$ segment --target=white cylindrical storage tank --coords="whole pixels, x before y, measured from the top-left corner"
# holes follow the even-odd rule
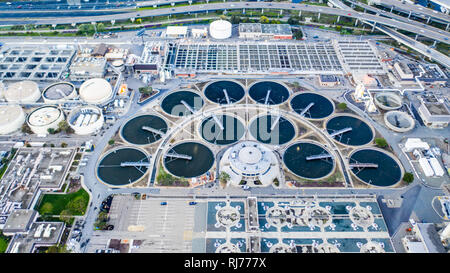
[[[55,83],[50,85],[45,88],[42,94],[45,103],[60,103],[70,99],[72,99],[76,97],[76,90],[75,86],[71,83],[67,82],[58,82],[60,83]]]
[[[232,36],[232,25],[230,22],[223,20],[218,20],[211,23],[209,28],[211,37],[215,39],[226,39]]]
[[[91,104],[101,104],[106,102],[111,99],[113,95],[113,91],[110,83],[104,79],[99,78],[95,78],[86,81],[82,84],[79,90],[80,98],[84,101]]]
[[[117,69],[122,72],[123,71],[125,70],[124,61],[122,60],[114,60],[111,64]]]
[[[22,108],[18,105],[1,105],[0,108],[0,135],[4,135],[12,133],[20,129],[23,124],[25,121],[25,114]]]
[[[41,95],[38,84],[32,81],[24,81],[18,82],[9,85],[4,94],[7,101],[15,103],[33,103],[39,100]]]
[[[75,132],[75,134],[82,135],[88,135],[94,133],[99,130],[100,130],[104,123],[104,118],[101,109],[95,106],[81,106],[72,110],[67,119],[69,125]]]
[[[48,134],[48,129],[52,128],[54,130],[58,129],[58,123],[64,120],[64,114],[62,110],[56,106],[44,106],[36,109],[28,115],[27,119],[27,123],[31,130],[36,134]]]

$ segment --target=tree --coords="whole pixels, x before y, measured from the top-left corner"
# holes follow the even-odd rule
[[[406,172],[405,173],[403,177],[403,181],[407,183],[408,184],[412,183],[414,180],[414,175],[412,173]]]
[[[342,102],[343,103],[340,103],[336,106],[341,110],[346,110],[347,108],[347,104]]]
[[[47,253],[66,253],[71,252],[64,246],[66,245],[55,245],[48,247],[48,249],[44,252]]]
[[[110,139],[108,142],[109,145],[114,145],[115,141],[116,140]]]
[[[62,144],[61,142],[61,147],[64,148],[65,148],[69,145],[67,143],[63,142]]]
[[[263,24],[265,23],[269,23],[269,21],[268,17],[264,16],[261,16],[260,19],[260,23],[264,23]]]
[[[152,93],[153,91],[152,87],[148,86],[144,87],[140,87],[139,89],[139,91],[141,94],[145,94],[148,95]]]
[[[66,120],[63,120],[58,123],[58,129],[59,131],[63,131],[67,133],[72,133],[73,131],[73,129],[71,128]]]
[[[230,179],[229,173],[228,175],[227,173],[222,171],[219,176],[219,178],[220,182],[224,184],[228,183],[228,182]]]
[[[30,128],[25,122],[22,126],[21,130],[22,132],[27,134],[31,134],[33,133]]]
[[[302,29],[295,29],[293,33],[294,38],[297,40],[299,40],[303,38],[303,34],[301,30]]]
[[[383,138],[376,138],[375,141],[376,145],[379,147],[383,148],[387,146],[388,145],[386,140]]]
[[[142,24],[142,20],[143,19],[139,18],[136,20],[136,24]]]
[[[69,209],[65,209],[60,212],[59,219],[67,224],[71,224],[70,223],[72,217],[72,214]]]
[[[43,204],[41,208],[39,213],[42,215],[47,214],[51,214],[53,210],[53,205],[51,203],[47,202]]]
[[[233,15],[232,15],[230,19],[232,24],[239,24],[241,22],[241,18],[239,16]]]
[[[88,201],[81,196],[79,196],[74,199],[70,201],[67,205],[67,209],[73,214],[82,214],[84,211],[87,205]]]
[[[287,21],[288,24],[293,25],[298,25],[299,23],[299,17],[295,16],[291,16]]]
[[[57,131],[53,128],[48,128],[47,130],[49,134],[55,134],[56,132]]]

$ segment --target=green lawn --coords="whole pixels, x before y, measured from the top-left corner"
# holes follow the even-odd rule
[[[6,250],[8,246],[9,242],[9,238],[3,235],[1,231],[0,232],[0,253],[4,253]]]
[[[42,199],[37,209],[40,215],[60,215],[64,210],[67,215],[83,215],[89,202],[89,194],[82,188],[76,192],[68,194],[45,194]]]

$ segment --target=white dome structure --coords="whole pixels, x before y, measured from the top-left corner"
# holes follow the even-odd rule
[[[232,25],[230,22],[223,20],[216,20],[211,23],[209,28],[211,37],[215,39],[226,39],[232,36]]]
[[[50,85],[45,88],[42,94],[45,103],[60,103],[70,99],[72,99],[76,97],[76,91],[75,87],[72,83],[66,82],[58,82],[60,83],[55,83]]]
[[[9,85],[4,94],[7,101],[15,103],[33,103],[39,100],[41,95],[38,84],[32,81],[24,81],[18,82]]]
[[[272,150],[259,143],[251,141],[245,141],[237,144],[226,150],[220,163],[220,169],[229,175],[231,184],[235,186],[239,186],[241,181],[253,182],[253,186],[269,186],[275,178],[279,178],[279,165],[276,157]],[[259,181],[261,184],[255,184],[254,181]]]
[[[110,83],[104,79],[100,78],[96,78],[85,81],[82,85],[79,90],[80,98],[84,101],[90,104],[101,104],[106,102],[111,99],[113,95],[113,91]]]
[[[75,134],[82,135],[88,135],[96,132],[103,126],[104,122],[104,118],[101,109],[95,106],[82,106],[76,108],[72,110],[67,119],[69,125],[75,132]]]
[[[23,124],[25,121],[25,114],[22,108],[18,105],[1,105],[0,108],[0,135],[4,135],[12,133],[20,129]]]
[[[38,108],[31,112],[27,118],[27,123],[31,130],[36,134],[48,134],[48,129],[52,128],[56,130],[58,128],[58,124],[64,119],[64,115],[63,111],[59,108],[55,106],[45,106]]]

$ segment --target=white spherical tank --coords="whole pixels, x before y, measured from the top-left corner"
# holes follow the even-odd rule
[[[33,103],[39,100],[41,95],[38,84],[32,81],[24,81],[18,82],[9,85],[4,94],[7,101],[15,103]]]
[[[64,119],[64,115],[63,111],[59,108],[55,106],[44,106],[34,110],[34,111],[29,114],[26,121],[31,130],[36,134],[48,134],[48,129],[52,128],[54,130],[58,129],[58,124]]]
[[[59,82],[50,85],[45,88],[42,94],[42,96],[44,100],[44,102],[49,103],[60,103],[70,99],[72,99],[76,97],[76,90],[75,86],[71,83],[67,82]]]
[[[104,79],[99,78],[95,78],[86,81],[82,84],[79,90],[80,98],[84,101],[91,104],[101,104],[106,102],[111,99],[113,95],[113,91],[110,83]]]
[[[0,108],[0,135],[4,135],[12,133],[20,129],[23,124],[25,121],[25,114],[22,108],[18,105],[1,105]]]
[[[69,125],[75,132],[75,134],[82,135],[88,135],[94,133],[99,130],[100,130],[104,123],[104,118],[101,109],[95,106],[81,106],[72,110],[67,119]]]
[[[230,22],[223,20],[218,20],[211,23],[209,29],[210,27],[210,34],[212,38],[217,39],[226,39],[232,36],[232,25]]]

